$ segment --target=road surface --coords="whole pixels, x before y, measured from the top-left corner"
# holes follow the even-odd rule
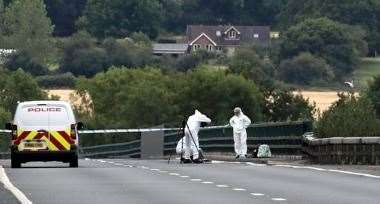
[[[251,163],[218,162],[209,164],[191,165],[180,164],[176,161],[169,164],[163,160],[101,159],[84,159],[79,162],[80,168],[67,168],[67,164],[55,163],[29,163],[20,169],[11,169],[9,160],[0,161],[8,177],[15,187],[22,191],[27,198],[34,203],[103,203],[160,203],[164,204],[179,203],[214,203],[218,204],[229,203],[266,203],[335,204],[380,203],[380,177],[375,177],[328,171],[316,168],[295,168],[287,166],[278,166],[258,165]],[[16,203],[10,193],[5,191],[0,183],[0,203]]]

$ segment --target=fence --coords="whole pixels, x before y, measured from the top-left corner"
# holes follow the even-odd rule
[[[140,157],[142,152],[141,135],[142,132],[148,132],[163,131],[163,144],[158,144],[163,146],[163,154],[168,154],[174,150],[179,139],[177,135],[177,128],[172,128],[156,129],[151,129],[98,130],[86,130],[80,132],[80,155],[87,157],[97,157],[122,156]],[[304,120],[299,122],[291,122],[269,123],[254,124],[247,128],[247,132],[248,136],[247,140],[249,151],[261,144],[268,144],[274,154],[301,154],[302,148],[302,135],[306,132],[312,131],[312,123]],[[233,144],[232,127],[217,126],[215,127],[202,128],[199,134],[200,141],[200,147],[206,152],[233,152]]]

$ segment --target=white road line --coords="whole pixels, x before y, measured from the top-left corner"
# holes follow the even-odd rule
[[[214,164],[218,164],[225,163],[225,161],[212,160],[211,163]]]
[[[152,171],[161,171],[158,169],[149,169]]]
[[[169,175],[176,176],[180,176],[180,174],[176,173],[169,173]]]
[[[106,161],[102,160],[96,160],[102,163],[106,163]]]
[[[4,184],[5,188],[9,190],[19,201],[20,203],[25,204],[32,204],[32,202],[26,197],[24,193],[23,193],[11,183],[5,172],[5,171],[1,165],[0,168],[0,182]]]
[[[145,166],[142,166],[139,168],[144,169],[149,169],[149,168]]]
[[[205,181],[201,183],[205,184],[213,184],[215,182],[207,181]]]
[[[254,166],[263,167],[268,165],[265,164],[259,164],[250,162],[246,162],[247,165]]]
[[[184,176],[179,176],[182,178],[189,178],[189,176],[183,175]]]
[[[202,179],[190,179],[190,181],[202,181]]]
[[[299,169],[307,169],[319,171],[327,171],[331,172],[347,174],[352,175],[361,176],[365,177],[372,178],[380,179],[380,176],[373,175],[371,174],[361,173],[346,171],[331,169],[326,169],[314,167],[308,166],[302,166],[284,165],[275,165],[273,166],[280,167],[290,168]]]
[[[169,171],[158,171],[161,173],[167,173]]]
[[[230,186],[226,185],[215,185],[219,188],[228,188]]]
[[[373,178],[380,178],[380,176],[377,176],[369,174],[361,173],[357,173],[348,171],[336,170],[330,169],[327,171],[333,172],[346,174],[353,175],[368,177]]]
[[[266,194],[258,193],[250,193],[251,195],[256,196],[264,196]]]
[[[242,188],[233,188],[234,191],[246,191],[246,189]]]
[[[271,200],[276,201],[286,201],[286,199],[282,198],[271,198]]]

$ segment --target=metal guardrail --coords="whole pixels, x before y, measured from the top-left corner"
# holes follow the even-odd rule
[[[260,144],[268,144],[274,153],[299,154],[302,149],[302,135],[306,132],[311,131],[311,122],[298,121],[296,122],[260,123],[251,125],[247,130],[248,136],[247,141],[249,150],[255,148]],[[229,126],[211,126],[207,127],[201,128],[200,133],[200,147],[205,151],[211,151],[222,152],[233,151],[233,145],[232,128]],[[101,157],[125,155],[136,157],[140,156],[141,148],[141,142],[139,138],[135,140],[126,142],[83,147],[78,148],[82,157]],[[88,135],[92,134],[97,135],[104,135],[111,137],[117,135],[123,137],[129,137],[124,133],[132,133],[153,132],[162,131],[165,133],[164,138],[164,154],[168,154],[175,149],[178,140],[177,135],[178,128],[147,128],[145,129],[125,129],[85,130],[79,131],[79,135]],[[0,130],[0,132],[6,133],[10,131],[4,130]]]

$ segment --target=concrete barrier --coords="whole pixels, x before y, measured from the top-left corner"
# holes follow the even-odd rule
[[[380,137],[361,137],[327,138],[317,139],[309,136],[304,138],[303,147],[303,153],[305,154],[314,161],[318,163],[325,164],[353,164],[358,165],[362,164],[371,165],[380,165]]]

